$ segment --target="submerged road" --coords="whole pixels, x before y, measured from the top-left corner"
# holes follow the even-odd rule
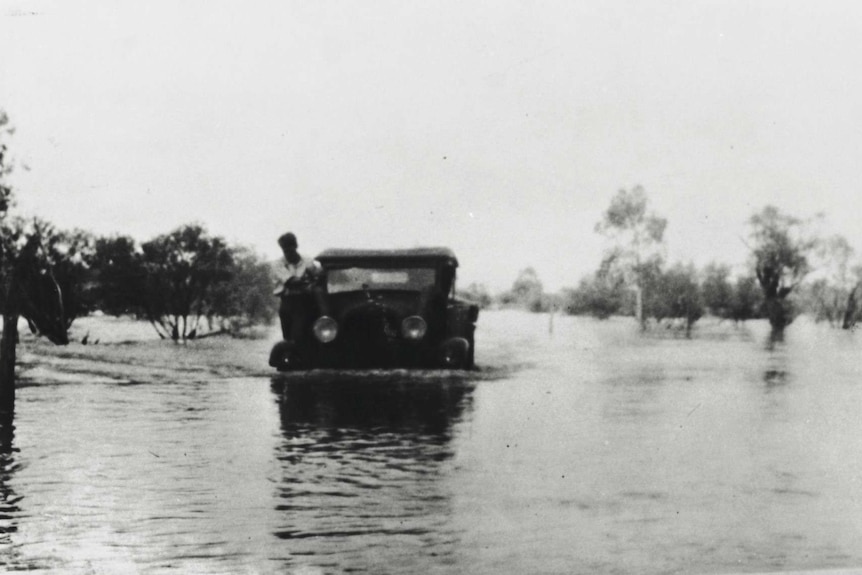
[[[68,573],[638,573],[851,573],[862,564],[862,397],[859,335],[801,323],[791,326],[786,343],[768,346],[764,325],[702,327],[691,341],[668,332],[639,336],[630,322],[557,317],[550,335],[547,316],[494,311],[481,316],[477,334],[479,373],[432,372],[316,373],[277,377],[256,362],[267,354],[270,341],[201,341],[183,348],[160,342],[56,349],[29,344],[15,418],[0,424],[0,569]]]

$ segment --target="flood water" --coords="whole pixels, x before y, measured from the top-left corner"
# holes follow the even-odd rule
[[[551,334],[548,316],[489,311],[480,318],[477,340],[479,373],[417,372],[274,374],[265,366],[270,341],[206,340],[183,346],[160,342],[112,343],[107,323],[99,346],[74,344],[62,349],[26,341],[16,414],[0,426],[0,569],[74,573],[579,573],[590,574],[727,573],[862,567],[862,335],[799,322],[789,327],[785,342],[769,345],[764,324],[704,326],[689,340],[667,330],[639,336],[631,320],[598,321],[556,316]]]

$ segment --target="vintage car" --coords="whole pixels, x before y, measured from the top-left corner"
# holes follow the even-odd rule
[[[269,364],[280,371],[320,368],[356,368],[399,367],[469,369],[474,366],[474,332],[478,314],[478,306],[455,298],[455,281],[458,262],[453,252],[446,248],[418,248],[399,250],[368,250],[328,249],[315,258],[323,268],[315,285],[304,294],[287,296],[297,299],[291,304],[306,306],[312,313],[299,314],[308,318],[300,341],[280,341],[272,348]]]

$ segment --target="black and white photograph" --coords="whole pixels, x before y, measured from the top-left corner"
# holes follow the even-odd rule
[[[521,575],[851,575],[862,569],[862,4],[833,0],[604,0],[248,0],[0,0],[0,571],[48,574]]]

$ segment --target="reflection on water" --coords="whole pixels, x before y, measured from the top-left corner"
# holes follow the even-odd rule
[[[285,543],[287,565],[313,565],[323,568],[341,568],[349,564],[351,570],[373,572],[406,572],[424,558],[451,565],[458,534],[451,526],[451,495],[440,478],[450,470],[452,427],[470,408],[471,385],[463,381],[439,381],[432,377],[411,380],[409,376],[382,376],[356,381],[346,378],[293,381],[277,378],[271,387],[277,396],[284,440],[275,453],[283,471],[275,493],[281,518],[274,535]]]
[[[461,420],[465,409],[469,409],[471,391],[475,384],[469,381],[469,375],[439,376],[429,372],[421,372],[417,374],[381,372],[373,376],[365,375],[355,378],[335,373],[297,379],[286,377],[274,377],[271,386],[279,400],[282,428],[285,434],[301,433],[307,430],[325,430],[331,432],[340,429],[353,429],[369,431],[398,432],[405,436],[448,439],[453,423]]]
[[[0,551],[0,566],[7,567],[17,564],[12,536],[17,529],[17,517],[20,512],[18,505],[20,499],[9,485],[10,481],[16,470],[16,464],[13,445],[14,431],[13,415],[9,413],[0,413]]]
[[[768,369],[764,373],[763,380],[766,384],[768,390],[788,384],[790,379],[787,371],[776,369]]]
[[[789,351],[784,339],[784,333],[777,334],[770,332],[767,342],[766,349],[767,353],[766,358],[766,364],[763,374],[762,381],[765,383],[767,392],[773,391],[791,383],[792,379],[792,375],[790,371],[792,368],[792,362],[788,355]]]
[[[698,329],[691,340],[653,331],[642,337],[630,322],[557,318],[549,336],[547,315],[486,313],[477,336],[481,372],[467,375],[442,372],[316,372],[276,377],[227,365],[216,374],[197,362],[215,357],[215,344],[199,357],[195,348],[151,347],[98,350],[110,362],[108,368],[79,347],[51,357],[19,392],[15,420],[0,421],[0,570],[75,573],[474,573],[643,574],[724,573],[859,567],[862,563],[862,384],[859,335],[795,322],[782,341],[766,347],[766,323]],[[246,356],[253,343],[224,341],[217,354]],[[113,377],[126,360],[134,363],[134,386]],[[183,358],[183,369],[165,367],[173,355]]]

